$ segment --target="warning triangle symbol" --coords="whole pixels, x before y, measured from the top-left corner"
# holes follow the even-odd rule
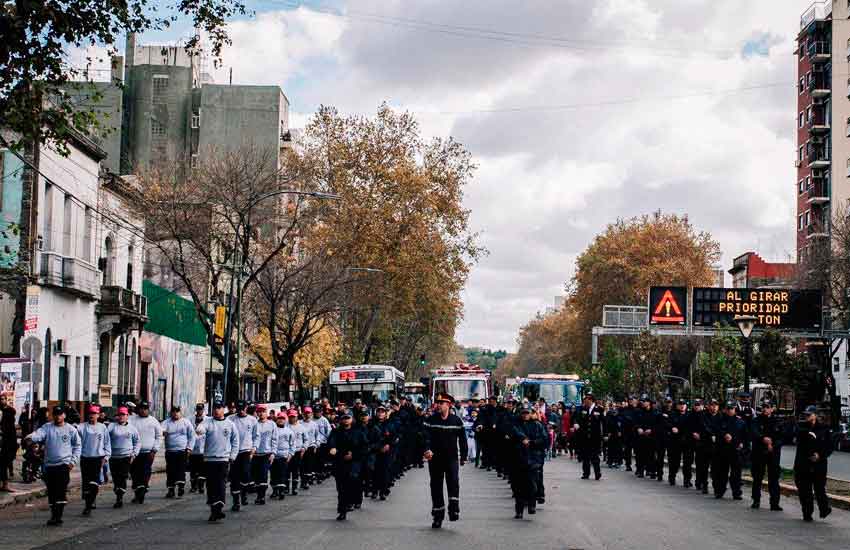
[[[658,323],[680,323],[685,321],[682,311],[677,302],[671,290],[666,290],[654,311],[652,317],[652,321]]]

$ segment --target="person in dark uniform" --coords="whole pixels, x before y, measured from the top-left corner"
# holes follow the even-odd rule
[[[375,450],[374,489],[380,500],[385,500],[390,492],[390,463],[393,450],[399,442],[400,437],[397,431],[402,425],[392,423],[388,421],[386,408],[380,405],[376,410],[376,415],[374,425],[379,435]]]
[[[638,412],[637,405],[637,398],[633,396],[629,396],[628,405],[621,411],[620,415],[622,419],[623,445],[623,457],[625,465],[625,471],[632,472],[632,460],[633,450],[635,446],[635,417]]]
[[[725,404],[724,412],[717,425],[715,440],[715,452],[712,467],[712,480],[715,499],[723,498],[728,484],[731,488],[734,500],[742,500],[741,479],[742,464],[741,457],[747,436],[747,430],[745,422],[736,415],[735,403],[730,401]]]
[[[826,480],[828,469],[828,457],[832,452],[832,437],[830,428],[818,420],[816,407],[810,405],[805,412],[805,420],[799,427],[797,433],[797,445],[794,466],[794,479],[801,505],[804,521],[813,521],[814,503],[817,502],[820,518],[825,518],[832,512],[826,492]]]
[[[494,454],[493,448],[495,437],[496,421],[495,417],[497,401],[496,397],[491,396],[486,403],[480,408],[478,417],[474,424],[474,428],[478,442],[481,448],[481,467],[489,471],[493,470],[494,464],[493,456]]]
[[[545,459],[545,452],[548,445],[549,437],[542,423],[532,418],[531,410],[524,406],[520,412],[520,420],[514,426],[514,431],[512,441],[517,448],[519,457],[515,471],[516,498],[515,511],[516,509],[515,519],[522,519],[524,510],[527,506],[528,512],[532,516],[536,511],[537,495],[541,492],[538,486]]]
[[[655,437],[654,460],[654,470],[656,474],[655,479],[659,482],[663,481],[664,477],[664,468],[668,443],[668,434],[670,427],[671,414],[673,413],[673,400],[668,396],[664,400],[657,414],[657,426],[654,432]]]
[[[695,442],[695,459],[696,463],[695,482],[696,488],[704,494],[708,494],[708,486],[709,470],[713,461],[715,449],[714,445],[715,439],[715,432],[719,419],[719,405],[716,399],[711,399],[708,403],[707,410],[699,412],[700,405],[695,405],[695,415],[690,429],[692,437]]]
[[[445,517],[446,508],[443,493],[443,484],[445,480],[449,501],[449,521],[459,520],[459,467],[465,463],[468,452],[466,437],[462,420],[449,412],[454,400],[450,395],[442,393],[435,397],[437,411],[423,423],[425,438],[425,448],[424,459],[429,462],[429,470],[433,520],[432,528],[440,528]]]
[[[751,430],[752,459],[751,474],[753,479],[752,490],[752,509],[759,509],[763,481],[766,469],[768,478],[768,487],[770,498],[770,510],[775,511],[783,511],[779,505],[780,497],[780,490],[779,481],[781,473],[780,463],[783,429],[781,423],[774,415],[773,403],[766,399],[762,404],[760,414],[752,421]]]
[[[589,479],[592,464],[596,480],[601,479],[600,456],[604,434],[604,418],[602,409],[595,404],[592,394],[588,393],[584,397],[584,403],[582,409],[578,411],[574,426],[580,458],[582,462],[582,474],[581,479]]]
[[[654,477],[653,471],[654,465],[653,457],[654,441],[654,430],[656,426],[656,413],[652,408],[652,404],[647,394],[642,394],[639,401],[640,409],[635,416],[635,436],[636,464],[635,473],[636,477],[641,478],[648,474],[650,478]]]
[[[684,451],[688,444],[686,424],[688,420],[687,403],[684,399],[679,399],[676,405],[676,409],[670,413],[667,423],[667,433],[666,437],[668,464],[668,482],[671,486],[675,485],[679,469],[681,464],[685,483],[689,486],[692,475],[692,453],[688,459]]]
[[[607,464],[609,468],[619,468],[622,463],[623,457],[623,417],[618,407],[614,404],[605,416],[605,441],[607,449]]]
[[[346,519],[347,513],[355,505],[356,495],[361,489],[357,485],[361,483],[360,473],[368,445],[365,433],[361,430],[352,429],[352,418],[350,413],[346,412],[341,415],[339,426],[333,429],[328,439],[329,455],[334,463],[334,473],[338,495],[337,520],[342,521]]]

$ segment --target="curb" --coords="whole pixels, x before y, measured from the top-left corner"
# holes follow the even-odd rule
[[[827,496],[832,507],[844,510],[850,510],[850,497],[839,496],[827,493]],[[796,486],[786,483],[780,482],[780,494],[789,497],[798,497],[798,492]],[[752,486],[752,478],[748,476],[743,476],[742,480],[745,485]],[[766,492],[768,485],[768,481],[763,481],[762,486]]]
[[[0,510],[13,506],[24,504],[47,496],[47,490],[42,481],[35,481],[40,487],[29,491],[16,493],[8,500],[0,502]],[[80,488],[81,482],[79,478],[72,480],[68,487],[69,492]],[[164,464],[158,464],[152,468],[152,474],[157,474],[166,472]],[[100,488],[107,488],[112,486],[111,482],[102,484]]]

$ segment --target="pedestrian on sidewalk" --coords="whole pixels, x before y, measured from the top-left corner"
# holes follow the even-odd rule
[[[127,489],[127,481],[132,464],[141,451],[141,441],[139,433],[135,426],[129,423],[129,411],[127,407],[122,406],[117,409],[115,422],[109,425],[108,432],[110,439],[111,456],[109,462],[113,483],[113,490],[117,498],[112,508],[121,508],[123,504],[123,497]]]
[[[820,518],[825,518],[832,512],[826,492],[826,481],[828,469],[828,457],[832,452],[832,440],[830,428],[819,421],[816,406],[809,406],[805,412],[805,420],[797,430],[797,443],[794,467],[794,479],[801,505],[804,521],[811,522],[813,518],[814,505],[816,500],[818,506]]]
[[[132,463],[131,473],[133,488],[135,495],[132,503],[143,504],[149,485],[154,459],[160,447],[162,438],[162,431],[160,423],[150,414],[149,403],[143,401],[138,404],[136,416],[131,417],[130,423],[137,429],[140,439],[140,451]]]
[[[109,434],[105,425],[98,422],[98,417],[101,410],[99,405],[89,404],[86,413],[87,422],[77,426],[81,441],[81,455],[80,462],[81,482],[82,486],[81,491],[85,506],[82,514],[86,516],[90,515],[91,511],[96,508],[95,503],[99,491],[101,471],[111,455],[111,443]]]
[[[195,493],[204,494],[205,486],[204,459],[204,436],[198,435],[196,431],[195,440],[189,459],[190,485],[190,493]],[[195,415],[193,421],[193,429],[197,430],[197,428],[207,417],[205,414],[205,407],[203,403],[197,403],[195,410]]]
[[[18,445],[16,429],[15,410],[11,405],[6,395],[0,396],[0,491],[7,492],[12,492],[8,485],[10,474],[18,449]]]
[[[450,521],[457,521],[459,517],[459,466],[465,464],[468,452],[464,427],[460,418],[449,413],[454,400],[451,395],[443,393],[435,397],[436,410],[423,424],[425,431],[425,448],[424,459],[429,462],[429,470],[432,505],[432,528],[439,529],[445,517],[446,508],[442,486],[445,482],[449,502],[448,509]]]
[[[51,518],[47,521],[47,526],[57,526],[63,524],[62,517],[64,508],[67,503],[67,490],[70,479],[70,472],[79,461],[81,453],[81,443],[79,433],[75,427],[65,422],[66,410],[60,406],[55,406],[52,411],[53,422],[43,426],[33,433],[29,435],[27,439],[35,443],[42,443],[45,447],[45,480],[47,488],[48,500],[51,510]]]
[[[181,406],[173,405],[170,411],[170,417],[163,422],[161,427],[164,439],[165,449],[167,498],[183,498],[185,490],[185,481],[188,457],[194,446],[196,436],[194,427],[190,421],[182,416]]]
[[[760,414],[753,419],[751,426],[752,461],[751,472],[753,481],[752,488],[752,501],[751,508],[756,509],[760,508],[760,500],[762,489],[762,483],[766,469],[768,480],[768,487],[770,498],[770,510],[775,511],[783,511],[779,505],[780,497],[780,488],[779,481],[781,474],[781,468],[780,463],[783,433],[783,428],[780,422],[774,415],[773,403],[766,399],[762,404]]]
[[[204,439],[204,463],[206,482],[207,501],[211,511],[208,521],[215,522],[226,517],[223,508],[225,504],[226,482],[228,478],[228,468],[236,459],[239,453],[239,435],[235,425],[224,414],[224,403],[215,401],[212,406],[212,416],[204,420],[196,429],[196,434]]]

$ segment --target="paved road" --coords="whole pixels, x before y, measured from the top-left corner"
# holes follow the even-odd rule
[[[146,548],[261,549],[342,548],[349,550],[384,548],[428,549],[461,548],[515,549],[522,546],[539,550],[646,548],[746,549],[818,547],[822,549],[845,548],[850,537],[850,514],[837,510],[826,522],[802,523],[796,503],[784,498],[785,512],[751,511],[745,502],[718,501],[684,488],[634,478],[630,473],[605,470],[603,482],[580,481],[578,464],[563,458],[547,464],[547,503],[532,520],[515,521],[507,485],[491,474],[466,467],[462,475],[462,520],[458,523],[447,523],[442,531],[431,531],[426,470],[415,470],[405,477],[387,502],[369,502],[346,523],[336,523],[333,487],[327,484],[301,495],[263,507],[250,506],[217,525],[206,524],[207,510],[200,498],[193,496],[182,501],[164,501],[160,478],[143,508],[130,505],[119,511],[111,510],[109,494],[90,518],[80,518],[80,503],[69,506],[63,529],[43,529],[47,512],[38,507],[17,507],[0,511],[0,528],[4,550],[23,548],[94,548],[115,547]]]
[[[850,481],[850,453],[835,451],[829,458],[829,477]],[[787,445],[783,447],[781,458],[781,463],[784,468],[792,469],[797,448],[793,445]]]

